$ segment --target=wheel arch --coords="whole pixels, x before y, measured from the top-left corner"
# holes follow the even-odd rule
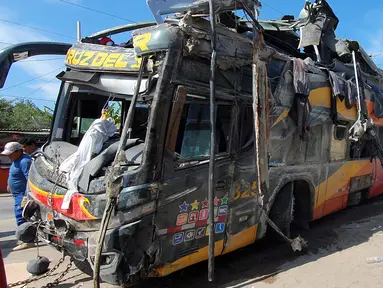
[[[299,201],[300,209],[304,210],[306,206],[303,206],[309,204],[307,210],[307,221],[309,222],[313,220],[315,201],[315,187],[314,182],[309,175],[295,175],[297,176],[283,177],[272,191],[265,204],[265,211],[269,217],[271,210],[278,195],[286,186],[292,183],[294,184],[294,197],[297,193],[305,193],[304,201]],[[266,231],[267,223],[265,217],[261,217],[260,226],[257,233],[257,238],[259,239],[266,235]],[[298,192],[297,189],[301,189],[303,187],[305,191]],[[298,203],[295,201],[295,205]],[[295,207],[295,211],[296,209],[299,207]]]

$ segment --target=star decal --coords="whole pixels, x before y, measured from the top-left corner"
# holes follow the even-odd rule
[[[214,206],[218,206],[219,204],[219,200],[220,202],[219,198],[216,197],[218,196],[215,196],[214,201]]]
[[[209,204],[208,200],[205,198],[205,200],[201,202],[202,208],[208,208]]]
[[[222,199],[221,197],[221,205],[227,205],[228,203],[229,198],[225,195]]]
[[[179,204],[180,212],[180,213],[185,212],[189,211],[188,210],[189,204],[185,203],[187,202],[185,200],[180,206]]]
[[[191,208],[192,212],[194,210],[198,210],[199,208],[199,202],[196,200],[192,203],[191,204],[192,210]]]

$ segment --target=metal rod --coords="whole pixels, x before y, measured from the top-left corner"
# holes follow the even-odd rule
[[[142,57],[137,83],[124,124],[120,142],[111,170],[107,175],[106,180],[106,189],[107,201],[102,220],[101,222],[100,233],[96,249],[93,280],[93,288],[100,288],[99,278],[100,272],[100,262],[103,244],[104,243],[106,231],[118,196],[121,190],[119,186],[123,182],[119,182],[119,175],[121,162],[123,162],[125,158],[124,153],[121,153],[126,145],[128,137],[128,132],[132,124],[135,108],[139,93],[145,65],[146,61],[146,57]]]
[[[215,186],[214,188],[215,180],[214,174],[215,166],[215,145],[216,133],[215,128],[216,124],[215,113],[216,109],[215,104],[215,83],[216,61],[216,20],[214,6],[214,0],[209,0],[209,6],[211,29],[211,47],[212,53],[211,57],[210,78],[210,126],[211,130],[210,141],[210,151],[209,174],[208,190],[209,212],[208,224],[209,230],[209,242],[208,265],[208,278],[209,282],[214,281],[214,261],[215,243],[214,238],[215,234],[214,223],[214,202]]]
[[[79,21],[77,21],[77,40],[80,41],[81,39],[81,22]]]
[[[139,73],[135,89],[130,106],[129,107],[128,111],[122,132],[122,136],[120,141],[119,146],[117,151],[121,151],[125,146],[127,141],[130,137],[130,133],[128,133],[131,128],[133,119],[134,118],[135,108],[137,102],[143,76],[145,64],[146,62],[146,57],[142,57]],[[117,157],[118,156],[118,152],[115,156]],[[115,161],[118,159],[116,157]]]
[[[359,80],[357,68],[357,64],[356,60],[355,51],[353,51],[352,54],[354,70],[356,83],[357,89],[357,93],[358,111],[358,120],[360,120],[361,116],[361,102],[360,91]]]
[[[101,263],[100,263],[103,245],[105,238],[106,232],[110,219],[114,205],[114,199],[108,198],[107,201],[102,220],[100,228],[100,233],[96,249],[94,266],[93,279],[93,287],[95,288],[99,288],[100,286],[100,269]]]

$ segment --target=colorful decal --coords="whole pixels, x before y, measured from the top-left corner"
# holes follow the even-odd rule
[[[179,226],[181,226],[187,223],[188,219],[188,213],[181,213],[183,214],[178,214],[177,217],[176,225]]]
[[[191,208],[192,212],[194,210],[199,210],[199,202],[196,200],[192,203],[191,204],[192,210]]]
[[[223,205],[219,207],[218,216],[220,216],[227,215],[228,211],[228,205]]]
[[[209,215],[208,211],[210,210],[206,209],[202,209],[204,210],[200,210],[199,214],[199,218],[200,222],[202,220],[207,220],[209,216],[208,213]]]
[[[139,59],[135,56],[134,51],[124,51],[124,53],[115,53],[99,51],[89,51],[78,49],[70,48],[66,56],[65,64],[72,66],[91,67],[98,68],[100,67],[118,69],[137,69],[138,63],[141,59]]]
[[[177,216],[176,221],[176,226],[171,228],[161,229],[157,231],[158,235],[166,235],[173,234],[173,245],[177,245],[183,242],[188,242],[196,239],[200,239],[208,235],[209,235],[208,228],[209,208],[208,210],[209,202],[205,197],[205,200],[200,202],[197,200],[188,203],[185,201],[179,205],[180,212]],[[225,224],[228,213],[228,203],[229,199],[226,195],[221,198],[215,197],[214,202],[214,217],[215,227],[213,231],[218,234],[225,232]]]
[[[206,229],[206,227],[200,227],[202,228],[198,228],[196,232],[195,239],[199,239],[205,237]]]
[[[215,227],[215,233],[220,234],[218,233],[223,233],[225,229],[225,223],[217,223]]]
[[[77,220],[92,220],[97,218],[89,212],[87,207],[91,206],[89,199],[78,193],[75,193],[71,199],[70,209],[66,210],[61,208],[64,197],[64,195],[53,194],[48,192],[41,189],[36,186],[29,180],[28,183],[30,191],[34,198],[40,202],[45,206],[52,208],[58,212],[70,218]]]
[[[229,198],[225,195],[222,199],[221,197],[221,205],[227,205],[228,203]]]
[[[190,212],[189,214],[189,218],[188,223],[196,223],[198,220],[198,215],[199,215],[198,211],[193,211],[195,212]]]
[[[207,199],[206,197],[205,200],[201,202],[202,208],[201,206],[202,210],[204,208],[208,208],[209,204],[208,200]]]
[[[185,202],[187,201],[184,201],[183,204],[179,205],[180,211],[180,213],[185,212],[187,212],[188,211],[188,207],[191,206]]]
[[[151,33],[146,33],[144,34],[138,35],[133,38],[133,43],[134,47],[138,47],[143,51],[149,50],[148,46],[147,45],[150,41],[152,36]]]
[[[184,238],[184,232],[181,232],[174,234],[173,239],[173,245],[177,245],[183,242]]]
[[[241,183],[236,184],[236,194],[234,198],[235,201],[240,199],[244,199],[257,196],[256,195],[257,187],[257,183],[258,182],[254,181],[251,183],[249,182],[245,185],[239,184]]]
[[[184,242],[186,242],[194,240],[195,234],[195,230],[190,230],[185,233],[185,237]]]

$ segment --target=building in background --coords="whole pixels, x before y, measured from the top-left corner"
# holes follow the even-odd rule
[[[40,148],[47,140],[49,136],[49,129],[35,129],[27,130],[5,129],[0,129],[0,152],[3,151],[5,144],[12,141],[18,141],[24,137],[30,137],[35,139]],[[9,169],[11,163],[8,157],[0,155],[0,193],[8,192],[6,191]]]

